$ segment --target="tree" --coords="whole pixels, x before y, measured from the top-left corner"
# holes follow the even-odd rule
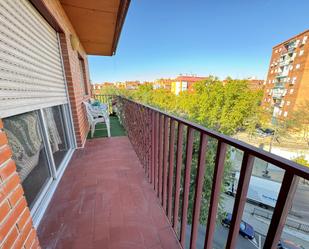
[[[254,91],[249,88],[247,81],[228,79],[224,85],[217,77],[212,76],[207,79],[196,83],[194,87],[193,93],[183,92],[177,96],[165,89],[154,89],[148,85],[140,85],[137,90],[126,91],[125,95],[135,100],[155,107],[165,111],[198,123],[206,127],[228,135],[233,135],[240,129],[244,129],[255,126],[259,120],[260,104],[262,96],[261,91]],[[217,140],[209,138],[206,159],[206,169],[204,177],[200,222],[202,224],[206,223],[212,184],[212,178],[215,165],[215,159],[217,147]],[[199,136],[195,135],[192,163],[191,179],[189,199],[188,222],[192,222],[192,214],[194,202],[195,180],[197,172],[197,160],[199,148]],[[231,168],[230,153],[228,150],[225,162],[224,178],[222,181],[222,191],[225,191],[225,183],[230,175]],[[224,212],[221,201],[220,203],[219,210],[219,221]],[[182,154],[185,155],[185,150]]]
[[[297,107],[297,108],[292,114],[292,116],[289,122],[289,127],[294,130],[303,133],[303,138],[308,144],[309,146],[309,101],[307,100]]]

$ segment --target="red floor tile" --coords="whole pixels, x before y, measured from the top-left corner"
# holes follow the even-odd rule
[[[155,194],[151,187],[147,182],[141,165],[127,137],[115,137],[89,140],[84,149],[76,151],[62,179],[38,229],[38,233],[42,248],[55,249],[79,248],[86,249],[168,249],[181,248],[159,204]]]

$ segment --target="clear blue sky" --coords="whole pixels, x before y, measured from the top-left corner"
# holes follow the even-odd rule
[[[223,78],[227,76],[240,77],[256,76],[263,79],[265,78],[273,46],[309,28],[309,0],[176,0],[132,0],[115,56],[109,57],[89,56],[89,60],[91,79],[93,83],[108,81],[112,82],[130,80],[152,80],[162,77],[174,77],[181,73],[195,74],[204,76],[211,74]]]

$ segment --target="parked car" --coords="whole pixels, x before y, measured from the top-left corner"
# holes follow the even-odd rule
[[[251,225],[246,222],[242,220],[240,224],[240,228],[239,232],[242,236],[246,238],[253,239],[255,237],[255,233],[254,229]],[[231,213],[227,213],[225,217],[222,221],[222,225],[226,227],[229,227],[231,222],[232,216],[232,214]]]
[[[257,134],[258,134],[263,137],[266,137],[274,135],[274,131],[275,132],[273,129],[267,128],[265,129],[259,128],[256,129]]]
[[[303,249],[305,248],[299,245],[297,245],[291,241],[285,240],[280,240],[278,244],[277,249]]]

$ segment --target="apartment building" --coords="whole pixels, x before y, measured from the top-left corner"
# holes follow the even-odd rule
[[[178,95],[182,92],[184,91],[193,92],[194,88],[193,87],[195,83],[207,79],[207,77],[189,76],[178,76],[172,83],[171,87],[171,91],[175,94]]]
[[[166,79],[162,78],[157,80],[153,83],[153,88],[156,89],[165,89],[171,91],[173,79]]]
[[[266,110],[268,110],[272,112],[274,118],[282,119],[286,119],[290,117],[293,111],[300,107],[307,99],[308,101],[309,87],[309,30],[305,31],[273,47],[272,54],[267,79],[264,83],[265,86],[264,91],[264,95],[262,104]]]
[[[99,94],[102,92],[100,91],[107,87],[112,87],[117,86],[114,83],[106,82],[102,83],[98,83],[94,84],[91,85],[91,92],[94,94]]]
[[[254,77],[249,77],[251,78],[241,79],[239,80],[243,80],[247,81],[248,87],[252,90],[262,90],[264,86],[264,80],[258,79],[257,79]],[[223,85],[225,86],[229,81],[229,79],[226,79],[222,81]]]

